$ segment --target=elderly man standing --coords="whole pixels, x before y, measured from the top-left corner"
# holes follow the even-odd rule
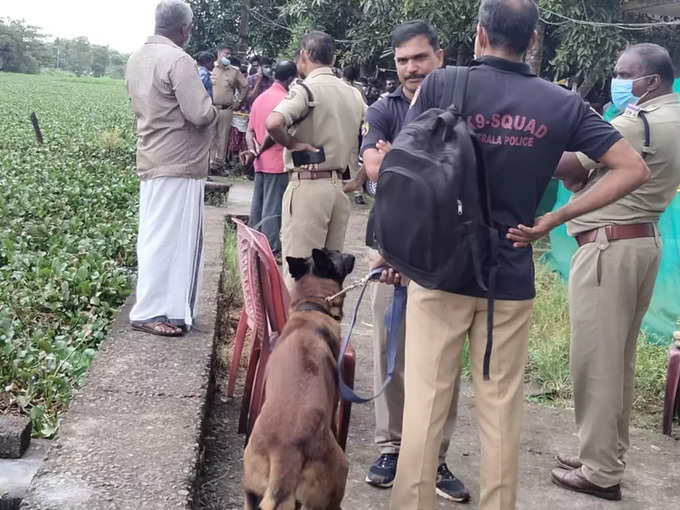
[[[308,257],[314,248],[326,248],[332,250],[342,250],[350,211],[349,201],[343,192],[342,174],[350,162],[352,155],[358,152],[358,135],[367,107],[358,91],[335,76],[331,68],[335,59],[335,41],[326,33],[314,31],[303,36],[296,69],[305,82],[291,87],[288,96],[275,108],[266,121],[266,126],[272,138],[284,147],[285,166],[290,175],[290,182],[283,197],[282,228],[282,245],[283,257]],[[297,151],[319,152],[319,147],[325,150],[325,161],[310,166],[294,163],[293,154]],[[293,281],[286,272],[289,284]]]
[[[620,486],[626,464],[624,457],[630,445],[628,432],[634,385],[637,342],[643,317],[649,306],[661,259],[661,243],[658,230],[658,219],[675,196],[680,180],[680,99],[672,91],[674,72],[671,58],[667,50],[655,44],[640,44],[628,48],[618,60],[612,85],[612,101],[623,114],[611,122],[648,164],[653,178],[636,190],[607,206],[576,218],[567,224],[569,233],[576,238],[580,247],[572,259],[569,286],[571,330],[571,369],[574,386],[575,415],[580,447],[578,456],[558,455],[557,461],[560,468],[552,471],[553,482],[567,489],[610,500],[621,500]],[[575,201],[591,192],[611,172],[606,164],[593,161],[581,154],[566,153],[557,171],[583,177],[571,182]]]
[[[126,85],[137,120],[138,132],[137,167],[140,180],[140,208],[139,213],[137,301],[129,316],[133,328],[161,336],[180,336],[193,325],[202,255],[203,232],[202,228],[204,187],[209,165],[209,148],[212,140],[213,126],[217,114],[201,81],[195,61],[183,50],[190,38],[193,14],[188,4],[181,0],[163,0],[157,5],[155,35],[150,37],[142,48],[131,56],[127,66]]]

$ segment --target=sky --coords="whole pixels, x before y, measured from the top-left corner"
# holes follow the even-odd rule
[[[154,23],[154,9],[159,0],[0,0],[0,17],[8,17],[16,19],[24,19],[28,24],[42,27],[42,32],[52,37],[71,38],[86,36],[92,44],[104,45],[121,52],[130,53],[143,44],[147,37],[153,33]]]

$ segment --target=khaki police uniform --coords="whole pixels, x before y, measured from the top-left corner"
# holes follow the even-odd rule
[[[637,342],[643,317],[649,307],[661,257],[661,241],[658,234],[658,219],[675,196],[680,180],[680,98],[672,93],[629,108],[612,123],[635,149],[645,156],[652,175],[651,180],[632,193],[612,204],[571,221],[568,225],[568,232],[580,241],[581,246],[572,259],[569,287],[569,296],[572,340],[571,349],[571,369],[574,386],[575,413],[580,445],[579,453],[583,474],[590,482],[602,487],[611,487],[621,482],[625,467],[624,456],[629,447],[629,421],[633,398]],[[590,183],[575,198],[585,193],[608,171],[583,155],[578,155],[585,169],[592,170]],[[644,126],[639,112],[644,112],[649,123],[651,132],[649,149],[643,149]]]
[[[288,95],[274,110],[282,115],[293,136],[299,140],[324,149],[326,160],[320,164],[318,172],[309,172],[294,166],[291,151],[284,150],[284,161],[286,170],[290,175],[290,181],[283,198],[282,211],[282,257],[309,257],[314,248],[326,248],[332,250],[342,250],[350,211],[350,204],[342,189],[342,174],[349,163],[352,155],[358,151],[358,134],[365,115],[366,107],[358,91],[334,76],[329,66],[314,70],[303,82],[308,87],[313,101],[305,88],[299,84],[291,87]],[[289,285],[293,282],[286,270],[285,276]]]
[[[228,140],[232,122],[233,112],[230,108],[234,102],[235,91],[240,99],[244,98],[248,88],[248,82],[239,69],[233,66],[224,67],[216,65],[211,74],[211,80],[213,88],[213,102],[218,111],[217,126],[217,135],[214,150],[213,164],[220,166],[225,163],[228,144]]]

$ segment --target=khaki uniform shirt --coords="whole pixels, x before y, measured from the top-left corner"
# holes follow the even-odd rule
[[[358,90],[335,76],[329,67],[323,67],[315,70],[304,80],[304,84],[311,90],[314,100],[312,105],[306,90],[300,85],[292,86],[286,98],[273,110],[283,115],[287,126],[292,127],[291,134],[299,140],[324,149],[327,160],[319,165],[319,170],[335,170],[344,171],[350,163],[352,154],[358,153],[358,139],[360,130],[367,108]],[[290,150],[285,149],[284,153],[285,169],[290,172],[295,170]],[[294,123],[304,117],[303,121],[293,127]]]
[[[680,183],[680,99],[675,93],[659,97],[636,106],[630,106],[623,114],[612,121],[612,125],[616,127],[633,148],[643,155],[644,136],[644,125],[639,115],[639,111],[645,112],[650,126],[650,148],[645,160],[651,171],[651,179],[630,194],[609,205],[570,221],[567,226],[569,234],[574,236],[587,231],[611,224],[619,224],[656,223],[663,212],[674,198]],[[577,155],[584,168],[591,171],[589,183],[583,190],[575,194],[574,199],[586,192],[607,173],[608,169],[581,154]]]
[[[247,79],[243,75],[240,70],[233,66],[225,67],[215,66],[211,74],[211,80],[213,87],[213,101],[215,105],[224,106],[230,106],[234,102],[235,90],[238,94],[239,100],[244,100],[248,85]]]
[[[209,163],[209,150],[213,136],[213,123],[217,114],[200,79],[197,64],[189,55],[167,38],[157,35],[149,38],[143,47],[135,52],[129,59],[126,70],[126,85],[137,120],[138,137],[137,152],[137,165],[138,175],[141,180],[162,177],[207,178]]]

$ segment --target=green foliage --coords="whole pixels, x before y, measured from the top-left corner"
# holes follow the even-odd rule
[[[135,138],[131,111],[122,82],[106,79],[76,79],[60,75],[31,77],[3,72],[0,76],[0,118],[0,211],[3,221],[0,227],[0,413],[16,408],[31,415],[37,436],[50,436],[56,431],[58,413],[67,406],[71,395],[81,379],[118,308],[132,289],[135,258],[137,183],[134,171]],[[29,117],[31,112],[37,113],[45,140],[45,145],[37,145]]]

